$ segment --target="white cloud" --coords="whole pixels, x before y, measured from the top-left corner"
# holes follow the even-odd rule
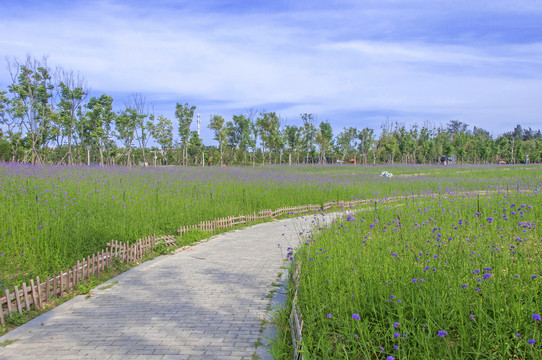
[[[241,14],[204,12],[189,7],[133,9],[112,1],[84,4],[50,13],[30,12],[25,16],[3,18],[0,24],[0,46],[5,55],[23,57],[29,52],[38,57],[48,53],[51,63],[83,73],[94,90],[115,93],[142,93],[152,100],[172,100],[171,112],[175,102],[189,98],[203,104],[202,111],[221,114],[267,104],[282,104],[278,110],[284,117],[295,118],[302,112],[320,113],[322,118],[346,126],[355,119],[335,119],[334,114],[373,111],[400,113],[406,119],[414,121],[419,114],[434,114],[435,118],[458,117],[465,122],[491,128],[500,121],[528,122],[525,126],[542,127],[539,95],[542,88],[542,43],[512,44],[448,43],[442,38],[428,43],[421,39],[401,39],[396,37],[364,37],[363,29],[384,35],[394,31],[394,19],[404,15],[413,23],[418,16],[412,6],[400,8],[397,2],[386,2],[384,10],[374,1],[371,8],[361,8],[355,3],[329,11],[298,8],[291,12]],[[359,16],[360,33],[348,32]],[[429,13],[445,11],[438,3],[427,9]],[[8,84],[7,73],[0,71],[0,84]],[[504,124],[496,132],[509,130]],[[476,11],[484,11],[481,4]]]

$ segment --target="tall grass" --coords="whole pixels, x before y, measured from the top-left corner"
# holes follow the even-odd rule
[[[303,343],[305,359],[541,359],[542,269],[542,231],[539,223],[542,216],[542,200],[539,183],[525,188],[525,181],[518,181],[514,191],[503,189],[485,196],[448,193],[414,201],[384,204],[378,204],[377,208],[358,212],[310,237],[296,252],[293,261],[301,266],[301,277],[298,289],[298,299],[304,320]]]
[[[534,182],[535,167],[463,167],[453,168],[420,166],[396,167],[391,168],[396,176],[385,181],[379,177],[382,167],[344,166],[322,166],[235,168],[208,167],[204,168],[115,168],[48,166],[2,163],[0,167],[0,287],[16,285],[35,276],[44,277],[74,264],[77,260],[105,247],[110,240],[129,241],[151,234],[174,234],[179,227],[230,215],[244,214],[291,205],[316,204],[334,200],[381,197],[410,194],[487,189],[491,186],[513,188],[522,182]],[[484,177],[477,176],[472,181],[472,175],[484,173]]]

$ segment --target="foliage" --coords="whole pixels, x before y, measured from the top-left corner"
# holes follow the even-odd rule
[[[113,98],[106,94],[88,99],[89,89],[82,75],[58,68],[53,71],[48,67],[46,58],[39,60],[29,57],[25,61],[7,60],[12,82],[5,91],[0,91],[0,128],[1,158],[14,162],[57,164],[148,165],[148,153],[153,151],[156,164],[201,165],[201,156],[194,156],[194,145],[189,155],[192,122],[196,106],[177,102],[175,109],[177,131],[174,136],[174,123],[162,115],[149,112],[146,99],[141,94],[133,94],[120,111],[113,111]],[[334,136],[331,121],[319,121],[316,114],[304,113],[292,124],[284,126],[284,120],[275,112],[248,110],[244,113],[234,114],[229,122],[219,115],[212,115],[208,126],[218,144],[218,155],[214,155],[215,149],[202,143],[201,148],[208,165],[272,163],[334,163],[354,159],[354,163],[365,164],[376,163],[429,164],[440,163],[440,158],[455,156],[458,163],[484,164],[505,162],[510,163],[542,162],[542,131],[516,125],[511,131],[495,137],[487,130],[452,119],[444,126],[436,127],[426,122],[408,127],[388,119],[382,124],[381,132],[377,134],[374,129],[349,127]],[[289,159],[282,158],[286,150]]]

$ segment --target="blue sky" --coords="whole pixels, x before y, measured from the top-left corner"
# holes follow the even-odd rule
[[[143,95],[156,113],[172,118],[176,102],[195,104],[202,120],[202,136],[206,144],[212,144],[212,134],[206,128],[211,114],[220,114],[230,121],[233,114],[245,113],[248,109],[275,111],[289,124],[300,124],[300,113],[313,113],[331,123],[335,134],[348,126],[369,127],[378,131],[386,119],[408,126],[426,123],[444,125],[451,120],[457,120],[486,129],[495,135],[512,130],[516,124],[542,130],[542,0],[491,1],[405,1],[386,0],[370,1],[256,1],[177,1],[173,0],[141,1],[55,1],[3,0],[0,4],[0,56],[5,57],[48,56],[49,65],[79,72],[85,77],[95,97],[105,93],[113,96],[119,110],[134,92]],[[0,66],[0,89],[6,89],[10,80],[6,67]]]

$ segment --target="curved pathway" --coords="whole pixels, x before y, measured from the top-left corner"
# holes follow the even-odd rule
[[[214,236],[207,241],[182,249],[171,255],[161,256],[128,271],[92,290],[89,296],[79,296],[1,337],[0,343],[15,341],[0,349],[0,359],[236,359],[272,359],[264,345],[257,348],[256,343],[267,341],[262,336],[262,323],[270,304],[269,294],[278,278],[288,248],[299,245],[299,234],[307,231],[317,223],[330,220],[332,216],[313,215],[300,218],[274,221]]]

